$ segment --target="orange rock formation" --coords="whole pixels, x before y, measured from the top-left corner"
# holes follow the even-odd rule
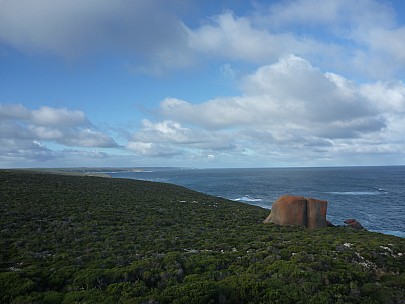
[[[284,195],[275,202],[273,203],[271,213],[264,221],[264,223],[271,222],[280,225],[293,225],[304,226],[310,228],[320,228],[327,227],[326,215],[327,207],[327,201],[320,200],[298,196]]]

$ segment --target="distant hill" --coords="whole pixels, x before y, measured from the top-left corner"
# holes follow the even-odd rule
[[[9,170],[0,170],[0,303],[9,303],[346,303],[405,303],[405,239],[392,236],[340,227],[311,230],[300,227],[284,227],[261,223],[268,216],[268,210],[253,206],[206,195],[174,185],[142,181]]]

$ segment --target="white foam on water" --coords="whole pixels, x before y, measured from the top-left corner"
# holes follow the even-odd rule
[[[253,198],[248,195],[246,195],[241,197],[233,199],[231,199],[235,201],[250,202],[259,202],[263,200],[258,198]]]
[[[363,191],[339,191],[335,192],[327,192],[328,194],[341,195],[354,195],[352,196],[361,195],[378,195],[382,192]]]

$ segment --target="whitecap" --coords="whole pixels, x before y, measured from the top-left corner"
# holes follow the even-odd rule
[[[237,198],[231,200],[237,201],[248,202],[260,202],[263,200],[259,198],[253,198],[248,195],[245,196],[244,196]]]
[[[352,196],[361,195],[376,195],[380,194],[380,192],[362,191],[338,191],[336,192],[327,192],[328,194],[341,195],[354,195]]]

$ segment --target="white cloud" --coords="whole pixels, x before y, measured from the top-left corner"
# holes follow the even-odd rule
[[[34,137],[35,138],[43,140],[56,140],[63,139],[64,137],[62,130],[54,128],[40,126],[28,125],[27,127],[27,131],[31,131],[30,132]]]
[[[142,126],[138,131],[134,133],[132,138],[126,146],[127,149],[134,152],[139,155],[150,156],[173,156],[186,153],[191,154],[201,150],[207,150],[226,151],[235,149],[232,136],[226,133],[215,133],[199,128],[187,128],[183,126],[179,122],[175,122],[171,120],[166,120],[154,123],[148,120],[143,120]]]
[[[77,132],[72,132],[66,137],[59,140],[60,143],[67,146],[78,147],[102,147],[106,148],[113,147],[117,147],[117,145],[114,140],[114,139],[107,135],[101,132],[86,128],[87,129],[82,129]]]
[[[160,111],[161,115],[168,118],[182,121],[186,123],[198,125],[204,128],[213,129],[230,128],[238,125],[242,123],[248,123],[254,120],[248,107],[250,106],[248,98],[240,97],[231,97],[229,98],[220,98],[208,101],[204,103],[195,105],[189,102],[173,98],[165,99],[161,104]]]
[[[385,78],[403,72],[405,68],[404,51],[405,46],[403,42],[405,38],[404,27],[397,22],[395,12],[393,8],[388,1],[365,0],[354,1],[346,0],[333,0],[329,1],[315,0],[299,0],[295,1],[284,1],[270,5],[267,10],[263,9],[257,13],[256,20],[258,24],[264,24],[275,30],[287,30],[293,32],[295,37],[299,37],[301,32],[317,41],[325,41],[324,35],[332,43],[339,47],[340,51],[331,52],[326,49],[313,48],[311,58],[317,58],[320,63],[325,62],[332,68],[347,72],[356,73],[364,77]],[[339,62],[345,62],[344,66]]]
[[[205,56],[237,61],[263,64],[267,64],[291,53],[304,57],[322,66],[337,71],[349,72],[369,78],[388,77],[404,71],[405,67],[405,60],[404,27],[397,24],[394,11],[389,3],[373,0],[362,0],[354,2],[349,0],[333,0],[329,1],[315,0],[300,0],[296,1],[281,1],[270,4],[259,4],[253,16],[237,16],[229,11],[210,18],[198,28],[186,28],[189,37],[188,41],[190,49]]]
[[[290,53],[293,49],[296,54],[309,54],[315,49],[331,48],[328,46],[310,39],[297,37],[290,33],[274,33],[269,30],[255,27],[247,17],[237,17],[231,12],[227,12],[211,18],[209,22],[194,30],[188,29],[190,48],[204,54],[222,57],[227,59],[240,60],[259,63],[267,62]]]
[[[180,148],[185,153],[200,155],[223,153],[234,156],[253,155],[264,158],[271,156],[280,160],[287,156],[306,161],[321,157],[326,160],[325,156],[335,157],[341,151],[356,153],[376,153],[380,151],[398,153],[405,148],[405,139],[399,135],[405,131],[405,85],[401,82],[376,82],[358,85],[335,73],[325,73],[313,66],[308,61],[296,56],[288,56],[274,64],[260,67],[253,73],[245,77],[242,85],[243,95],[214,99],[198,104],[174,98],[168,98],[162,101],[159,112],[164,120],[156,123],[145,121],[142,128],[134,136],[151,147],[155,144]]]
[[[67,162],[71,159],[76,159],[80,156],[87,159],[89,164],[91,162],[90,158],[100,158],[107,155],[104,152],[84,151],[74,153],[70,150],[58,151],[55,146],[65,147],[90,148],[111,148],[118,147],[117,143],[108,135],[96,130],[91,124],[83,112],[79,111],[71,111],[64,108],[60,109],[48,107],[43,107],[33,110],[17,104],[0,104],[0,166],[8,167],[53,166],[61,166],[65,160]],[[75,165],[74,161],[71,165]]]
[[[258,64],[268,64],[291,52],[338,71],[350,71],[369,77],[390,76],[405,69],[404,49],[404,28],[397,24],[394,11],[388,2],[372,0],[333,0],[327,1],[313,0],[282,1],[257,4],[257,9],[251,15],[239,16],[229,11],[200,20],[200,26],[192,26],[181,19],[181,11],[191,4],[173,0],[169,1],[93,0],[86,1],[76,0],[65,1],[41,0],[1,0],[0,5],[0,41],[29,53],[37,52],[54,54],[68,58],[92,54],[113,54],[123,56],[127,70],[161,76],[169,69],[177,69],[194,65],[195,61],[214,58]]]
[[[131,151],[140,156],[153,157],[168,157],[176,155],[181,154],[178,149],[172,149],[172,147],[168,145],[165,145],[148,142],[132,141],[130,141],[126,146],[127,149]]]
[[[196,103],[191,99],[167,98],[162,101],[153,119],[143,120],[139,129],[128,137],[127,150],[141,156],[167,157],[171,156],[219,159],[225,155],[237,159],[247,157],[289,159],[329,158],[340,153],[396,153],[403,156],[405,125],[405,86],[402,80],[391,80],[395,73],[403,74],[405,67],[405,28],[396,20],[395,13],[388,1],[364,0],[308,0],[260,2],[250,15],[241,15],[228,11],[195,22],[196,26],[180,19],[179,8],[185,5],[182,1],[80,0],[0,0],[0,42],[32,55],[36,53],[49,54],[70,58],[85,56],[97,58],[100,54],[126,62],[128,70],[162,76],[168,70],[192,65],[196,59],[207,63],[228,80],[239,79],[245,69],[257,69],[241,79],[241,95],[220,97]],[[33,110],[17,104],[0,105],[0,139],[4,145],[0,154],[2,158],[24,157],[36,159],[57,157],[49,147],[53,145],[86,149],[86,153],[70,149],[72,155],[103,156],[96,151],[92,154],[88,151],[89,147],[118,147],[114,139],[94,127],[84,113],[64,108],[41,107]],[[359,77],[365,83],[359,84],[350,80]]]
[[[152,151],[154,147],[155,146],[151,143],[141,142],[137,141],[139,142],[129,142],[126,147],[128,147],[126,148],[133,151],[136,153],[143,155],[148,155],[152,153],[149,151]]]
[[[94,129],[82,111],[72,111],[65,109],[58,109],[47,107],[42,107],[35,110],[31,110],[21,105],[10,104],[6,105],[0,104],[0,139],[3,144],[0,158],[4,161],[4,159],[25,158],[35,160],[42,160],[54,158],[58,154],[47,148],[47,144],[55,143],[63,146],[74,147],[117,147],[117,145],[111,137]]]
[[[405,112],[405,84],[401,81],[379,81],[369,84],[364,84],[360,86],[360,94],[372,101],[374,105],[380,112],[396,114],[403,116]]]
[[[89,160],[106,159],[110,157],[107,153],[95,150],[87,151],[71,149],[66,149],[62,151],[64,159],[65,158],[66,158],[74,156],[80,158],[78,159],[82,159],[84,158]]]
[[[57,154],[53,151],[45,146],[34,140],[17,138],[8,138],[1,135],[0,138],[0,167],[4,168],[27,167],[38,167],[38,164],[44,164],[57,158]],[[0,128],[0,134],[1,132],[1,126]]]
[[[382,53],[388,57],[383,59],[391,59],[392,62],[396,63],[400,63],[402,66],[405,65],[405,26],[391,29],[379,28],[371,30],[363,39],[369,44],[371,49],[373,52]]]
[[[268,128],[282,124],[292,129],[306,129],[314,135],[323,134],[330,128],[332,134],[337,134],[336,129],[347,130],[354,126],[365,131],[368,125],[373,131],[376,126],[382,126],[383,122],[374,117],[377,108],[356,91],[353,84],[334,74],[324,74],[318,69],[311,66],[309,62],[295,56],[289,56],[272,65],[260,67],[255,73],[246,77],[243,86],[244,92],[243,96],[214,99],[201,104],[194,105],[188,102],[172,98],[164,100],[161,104],[160,113],[164,116],[176,120],[212,129],[231,128],[239,126],[264,126]],[[351,133],[357,133],[355,128]],[[373,127],[371,122],[376,123]]]
[[[43,126],[47,126],[68,127],[85,125],[89,124],[89,123],[84,113],[80,111],[70,111],[65,108],[59,109],[52,108],[44,106],[36,110],[31,110],[31,119],[33,124]]]
[[[1,137],[5,138],[26,139],[30,139],[40,141],[48,141],[57,143],[63,145],[73,147],[116,147],[117,145],[111,137],[98,131],[93,130],[89,128],[84,128],[77,126],[66,127],[60,126],[52,126],[52,127],[30,124],[25,125],[21,122],[4,122],[0,124],[0,130],[3,132]]]
[[[193,135],[189,129],[182,127],[180,123],[175,122],[166,120],[155,124],[145,119],[143,122],[141,130],[136,134],[136,139],[142,140],[149,139],[151,135],[155,142],[162,142],[185,143],[192,143],[198,141],[198,139],[193,137]]]

